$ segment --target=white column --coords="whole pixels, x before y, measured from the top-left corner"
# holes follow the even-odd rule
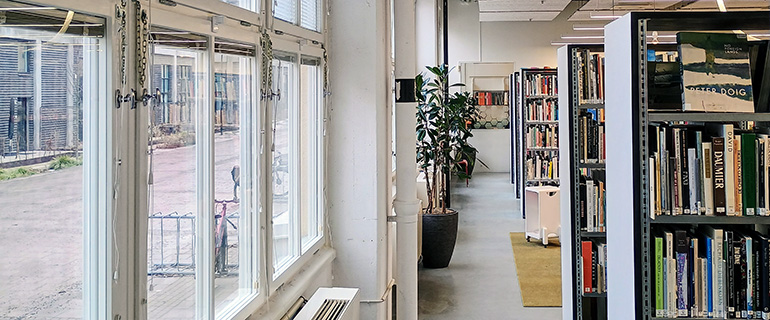
[[[416,0],[416,16],[420,17],[416,22],[415,28],[416,36],[416,63],[417,73],[425,72],[425,66],[437,66],[439,59],[438,43],[439,37],[439,16],[437,0]],[[399,16],[394,17],[400,21]],[[399,37],[398,33],[395,37]]]
[[[366,1],[330,1],[331,11],[336,19],[328,19],[329,33],[329,68],[332,94],[329,98],[328,124],[327,181],[327,201],[332,245],[337,253],[333,266],[334,286],[359,287],[362,301],[379,301],[385,292],[387,283],[387,217],[391,196],[387,181],[392,177],[387,167],[392,160],[389,151],[391,140],[387,130],[390,125],[388,113],[388,100],[392,98],[387,75],[390,71],[388,45],[388,0],[370,0]],[[361,303],[360,315],[362,320],[386,319],[386,303],[382,302]]]
[[[395,0],[394,6],[395,46],[395,75],[397,83],[396,97],[396,197],[393,206],[396,213],[397,239],[396,253],[397,265],[396,281],[397,285],[397,319],[408,320],[417,320],[418,311],[417,260],[418,256],[417,221],[420,207],[416,191],[416,135],[415,131],[416,121],[415,111],[417,106],[414,95],[414,78],[416,74],[416,35],[415,0]]]
[[[35,44],[34,57],[34,103],[33,116],[34,126],[33,145],[35,150],[40,150],[41,134],[41,119],[42,97],[42,44],[41,40],[37,40]],[[30,145],[28,141],[26,145]]]

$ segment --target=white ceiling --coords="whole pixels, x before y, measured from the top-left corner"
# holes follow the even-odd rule
[[[480,13],[479,17],[481,22],[500,21],[551,21],[568,7],[570,0],[478,0]],[[613,14],[618,15],[630,11],[657,10],[675,9],[680,10],[718,10],[717,0],[588,0],[581,6],[573,14],[571,11],[570,21],[596,20],[590,18],[591,14]],[[728,10],[770,10],[770,0],[723,0]],[[570,6],[572,12],[575,6]]]

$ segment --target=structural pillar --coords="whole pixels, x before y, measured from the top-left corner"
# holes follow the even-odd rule
[[[418,259],[417,222],[420,206],[416,191],[416,118],[415,114],[417,105],[415,94],[416,56],[416,37],[415,0],[394,0],[395,69],[396,87],[396,196],[393,206],[396,213],[397,228],[396,249],[397,268],[396,273],[397,293],[397,318],[401,320],[417,320],[418,312],[418,285],[417,267]]]

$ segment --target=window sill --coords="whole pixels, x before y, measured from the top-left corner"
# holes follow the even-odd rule
[[[252,304],[248,305],[240,312],[233,317],[233,319],[280,319],[296,300],[310,290],[316,290],[310,286],[319,278],[324,269],[331,268],[331,264],[336,256],[336,252],[331,247],[323,247],[305,266],[288,281],[274,292],[265,303],[260,303],[256,301]]]

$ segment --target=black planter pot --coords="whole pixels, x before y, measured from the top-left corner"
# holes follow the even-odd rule
[[[426,268],[444,268],[448,266],[450,262],[456,242],[458,227],[458,212],[453,210],[448,210],[447,214],[423,214],[423,237],[422,246],[423,266]]]

